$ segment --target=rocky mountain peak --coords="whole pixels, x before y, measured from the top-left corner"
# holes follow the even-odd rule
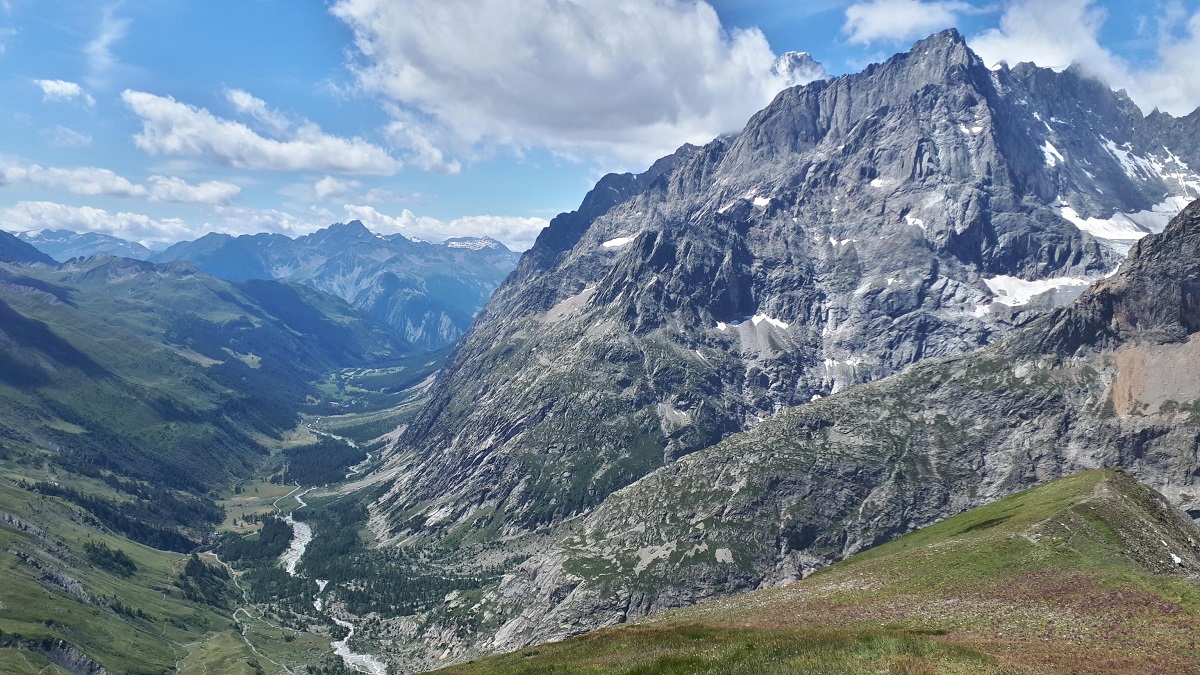
[[[787,87],[804,85],[814,81],[828,79],[829,75],[823,64],[816,60],[807,52],[788,51],[778,57],[772,68],[772,74],[783,77]]]
[[[353,220],[346,223],[336,223],[306,236],[312,242],[335,242],[347,243],[361,241],[373,240],[377,237],[359,220]]]
[[[381,502],[400,535],[436,536],[486,520],[504,533],[536,530],[587,510],[639,476],[765,421],[785,410],[897,372],[923,359],[961,354],[983,347],[1074,299],[1114,269],[1132,242],[1165,225],[1175,205],[1200,178],[1184,169],[1200,149],[1188,140],[1200,121],[1157,117],[1153,127],[1128,108],[1127,100],[1078,73],[1036,69],[987,70],[956,31],[945,31],[864,72],[784,90],[737,135],[670,156],[649,174],[602,178],[577,211],[556,217],[482,312],[435,386],[431,402],[408,428],[392,454],[398,480]]]

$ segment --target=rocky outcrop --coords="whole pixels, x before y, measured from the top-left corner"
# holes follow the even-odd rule
[[[1200,273],[1200,205],[1197,201],[1163,232],[1140,241],[1118,274],[1088,291],[1073,306],[1053,312],[1002,343],[969,355],[919,364],[896,376],[785,412],[755,428],[660,470],[616,494],[564,536],[555,548],[524,563],[484,602],[516,614],[481,650],[503,651],[754,588],[783,583],[916,528],[1042,482],[1087,469],[1117,466],[1167,496],[1173,507],[1194,511],[1200,506],[1200,399],[1195,354],[1200,328],[1194,325],[1195,280]],[[1141,387],[1121,384],[1140,379]]]
[[[494,296],[454,354],[425,408],[389,454],[397,480],[375,509],[389,521],[388,540],[453,542],[481,528],[496,539],[545,530],[588,511],[645,474],[802,403],[895,373],[923,359],[966,353],[997,340],[1057,305],[1066,304],[1113,269],[1135,239],[1162,228],[1169,213],[1200,181],[1187,165],[1192,149],[1168,150],[1191,120],[1167,128],[1160,115],[1147,121],[1127,97],[1071,70],[1061,73],[1029,66],[986,68],[955,31],[948,30],[865,72],[785,90],[738,135],[679,152],[640,176],[608,176],[588,195],[579,211],[557,217]]]
[[[109,671],[85,653],[65,640],[56,638],[28,639],[18,635],[0,631],[0,648],[13,649],[22,649],[38,654],[44,658],[72,675],[109,675]]]

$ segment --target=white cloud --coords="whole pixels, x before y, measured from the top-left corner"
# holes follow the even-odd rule
[[[389,130],[393,140],[404,144],[416,165],[447,172],[459,169],[457,158],[470,158],[498,146],[520,150],[540,146],[568,155],[586,152],[638,163],[669,153],[684,142],[707,142],[719,134],[738,130],[785,85],[784,78],[771,70],[776,58],[760,30],[726,30],[708,2],[693,0],[525,0],[514,2],[466,0],[337,0],[329,10],[353,30],[360,59],[354,68],[360,88],[395,104],[395,122]]]
[[[428,217],[419,217],[406,209],[397,217],[388,216],[369,206],[346,204],[345,208],[349,220],[360,220],[372,231],[384,234],[400,233],[408,237],[436,242],[455,237],[475,236],[480,237],[487,236],[502,242],[512,250],[521,251],[528,249],[533,243],[540,231],[548,225],[548,221],[534,217],[474,216],[459,218],[448,222]]]
[[[45,131],[49,136],[49,144],[54,147],[61,148],[76,148],[90,146],[93,140],[91,136],[77,131],[68,127],[58,125],[52,130]]]
[[[193,185],[177,177],[152,176],[147,180],[150,184],[149,201],[164,202],[206,204],[226,204],[235,200],[240,196],[241,188],[234,184],[222,181],[208,181]]]
[[[1060,70],[1076,63],[1087,73],[1115,88],[1124,88],[1145,112],[1154,107],[1176,115],[1187,115],[1200,106],[1200,69],[1195,67],[1195,55],[1200,49],[1200,11],[1188,16],[1176,2],[1162,6],[1158,26],[1157,60],[1145,66],[1134,67],[1099,43],[1099,35],[1107,19],[1107,12],[1093,0],[1061,0],[1051,3],[1034,0],[1014,0],[1007,5],[998,27],[972,39],[971,47],[989,64],[1001,61],[1010,63],[1029,62]]]
[[[1174,26],[1169,22],[1161,27],[1157,67],[1134,72],[1132,79],[1125,86],[1135,101],[1147,108],[1158,107],[1162,110],[1178,116],[1188,115],[1200,107],[1200,68],[1196,68],[1196,57],[1200,52],[1200,10],[1188,17],[1181,17],[1183,36],[1176,38],[1173,33]]]
[[[381,175],[394,175],[402,165],[384,149],[359,137],[345,138],[326,134],[315,124],[304,122],[279,135],[283,140],[264,137],[241,123],[217,117],[207,110],[178,102],[174,98],[127,90],[121,94],[125,103],[142,120],[142,131],[134,137],[135,144],[145,152],[156,155],[204,157],[222,164],[244,169],[283,171],[306,170]]]
[[[342,181],[330,176],[326,176],[315,182],[312,187],[314,197],[319,201],[323,201],[333,197],[343,197],[362,186],[361,182],[356,180]]]
[[[123,19],[114,18],[115,5],[105,9],[97,30],[97,35],[84,47],[84,54],[87,60],[90,74],[88,80],[92,85],[101,86],[106,84],[109,74],[118,63],[116,58],[112,51],[112,46],[126,36],[130,21]]]
[[[971,46],[989,65],[1002,60],[1013,64],[1030,61],[1040,66],[1062,70],[1074,63],[1079,63],[1095,75],[1110,78],[1123,79],[1127,66],[1099,44],[1097,37],[1107,17],[1103,9],[1094,7],[1092,0],[1063,0],[1053,3],[1046,3],[1039,0],[1018,0],[1008,5],[1000,20],[1000,26],[989,30],[971,40]]]
[[[87,206],[79,207],[44,201],[22,201],[11,207],[0,209],[0,222],[4,222],[7,229],[18,230],[65,229],[78,232],[100,232],[145,244],[176,241],[191,237],[191,232],[182,220],[170,218],[166,219],[155,219],[143,214],[125,212],[111,213],[106,210]]]
[[[75,195],[92,196],[147,197],[150,192],[143,186],[135,184],[110,170],[92,167],[64,168],[47,168],[34,164],[26,165],[0,160],[0,185],[27,184],[42,188],[68,192]]]
[[[843,29],[851,43],[868,44],[875,42],[900,43],[923,37],[938,30],[955,26],[961,13],[972,9],[967,3],[951,0],[926,1],[918,0],[871,0],[852,5],[845,10],[846,19]]]
[[[277,136],[287,134],[292,125],[291,121],[285,116],[269,107],[266,102],[242,90],[232,89],[226,91],[226,98],[234,107],[239,114],[248,115],[264,125],[269,132]]]
[[[214,213],[219,217],[218,223],[207,223],[202,227],[194,230],[208,232],[214,231],[236,235],[269,232],[295,236],[310,233],[329,224],[330,220],[311,221],[279,210],[248,207],[240,205],[220,205],[213,208]]]
[[[198,204],[226,204],[236,199],[242,190],[238,185],[220,181],[209,181],[194,185],[176,177],[154,176],[149,178],[149,187],[134,183],[110,170],[94,167],[48,168],[35,164],[26,165],[0,158],[0,186],[19,184],[25,184],[54,191],[66,192],[74,195],[141,198],[156,202],[193,203]]]
[[[68,101],[79,99],[90,107],[96,103],[91,95],[84,91],[80,85],[71,81],[39,79],[33,81],[43,91],[43,99],[47,101]]]

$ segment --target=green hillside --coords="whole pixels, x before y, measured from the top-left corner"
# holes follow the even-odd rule
[[[283,626],[251,605],[245,584],[212,556],[192,554],[212,547],[214,530],[229,526],[231,497],[248,492],[259,511],[270,511],[278,486],[256,481],[266,475],[315,470],[292,457],[317,439],[299,428],[302,413],[323,411],[342,399],[367,410],[393,403],[379,388],[350,388],[367,374],[383,375],[415,368],[407,343],[384,325],[362,317],[340,300],[301,286],[271,282],[230,283],[209,277],[184,264],[158,265],[100,255],[55,267],[0,264],[0,672],[175,673],[230,673],[295,672],[330,659],[328,638]],[[325,473],[341,478],[346,467],[323,456]],[[339,447],[337,456],[352,465],[362,458]],[[242,532],[258,526],[242,522]]]
[[[789,586],[751,593],[567,640],[440,671],[448,673],[934,673],[1147,672],[1195,672],[1200,665],[1194,628],[1200,618],[1200,532],[1159,495],[1118,470],[1086,472],[1045,484],[959,515],[857,555]]]
[[[110,257],[99,257],[58,268],[0,268],[0,447],[28,455],[49,452],[48,460],[79,473],[109,472],[174,488],[204,491],[250,474],[261,461],[264,441],[296,426],[299,413],[321,396],[317,386],[332,372],[404,356],[408,347],[386,327],[360,317],[341,301],[306,288],[272,282],[226,283],[201,274],[187,265],[155,265]]]

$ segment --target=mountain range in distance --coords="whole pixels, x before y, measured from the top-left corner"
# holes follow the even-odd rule
[[[101,233],[76,233],[64,230],[48,230],[17,233],[16,237],[62,263],[72,258],[105,254],[160,263],[185,260],[212,276],[233,281],[268,279],[301,283],[340,298],[366,314],[391,326],[410,344],[421,351],[436,351],[453,345],[467,329],[492,292],[515,266],[520,256],[492,238],[457,237],[438,244],[412,240],[399,234],[386,236],[374,234],[358,221],[335,225],[295,239],[277,233],[235,236],[213,233],[193,241],[179,242],[161,251],[151,251],[142,245]]]

